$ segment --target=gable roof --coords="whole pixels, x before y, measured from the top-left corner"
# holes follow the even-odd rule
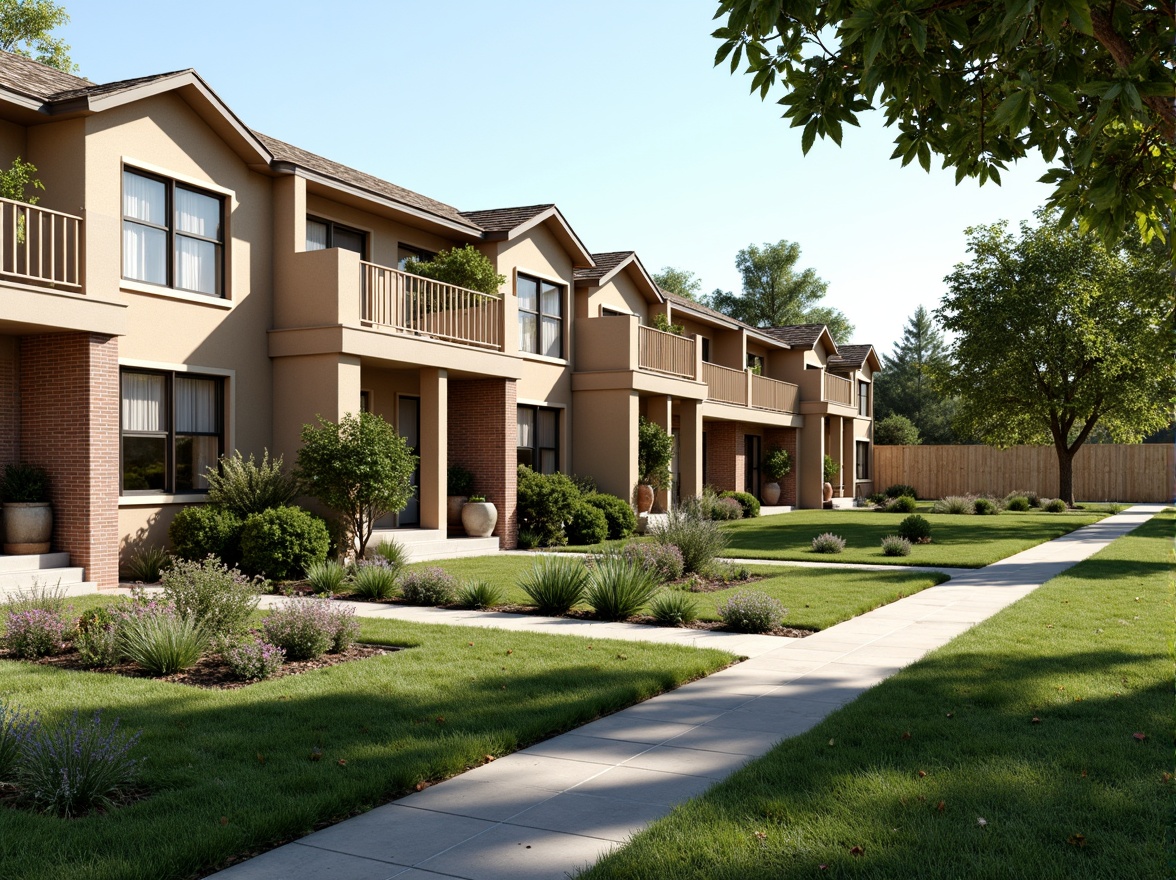
[[[536,205],[462,212],[462,216],[485,230],[484,239],[490,241],[509,241],[544,223],[550,224],[565,250],[573,257],[573,268],[595,266],[591,254],[559,210],[555,204]]]
[[[591,256],[596,266],[575,269],[574,276],[576,281],[597,281],[604,284],[605,276],[610,276],[631,258],[637,257],[635,251],[619,251],[613,252],[593,253]]]
[[[85,97],[95,97],[115,94],[164,80],[184,74],[198,75],[193,68],[186,69],[100,84],[94,84],[84,80],[85,85],[54,92],[46,98],[53,103],[57,103],[70,101]]]
[[[860,369],[868,360],[872,362],[872,369],[876,371],[881,369],[881,365],[872,345],[868,344],[839,346],[838,354],[829,358],[827,364],[828,368],[834,370],[845,370],[850,371]]]
[[[722,323],[727,326],[740,328],[755,336],[762,342],[774,344],[786,349],[792,347],[785,341],[771,336],[765,335],[766,331],[743,322],[702,303],[661,288],[662,295],[673,304],[674,308],[690,311],[702,316]]]
[[[823,333],[828,333],[825,324],[803,324],[801,325],[788,325],[777,327],[765,328],[762,332],[793,345],[800,347],[810,347],[814,346]]]
[[[554,203],[530,206],[460,212],[462,216],[482,229],[491,232],[508,232],[529,221],[538,215],[555,207]]]
[[[45,101],[52,95],[95,85],[88,80],[65,72],[25,57],[7,52],[0,52],[0,58],[3,62],[0,66],[0,86],[22,95]]]

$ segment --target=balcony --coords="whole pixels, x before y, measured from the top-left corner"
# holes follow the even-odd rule
[[[0,278],[72,291],[81,290],[81,218],[75,216],[6,199],[0,199]]]
[[[853,384],[848,380],[825,372],[824,376],[823,393],[822,401],[849,407],[854,406],[853,395]]]
[[[503,349],[503,306],[501,296],[483,293],[417,276],[392,268],[361,261],[361,322],[374,327],[497,351]]]
[[[696,378],[695,365],[695,340],[645,326],[638,326],[638,367],[642,369],[692,380]]]
[[[799,397],[799,386],[759,375],[749,370],[739,370],[710,363],[702,363],[703,378],[708,387],[707,399],[728,404],[784,413],[795,412]]]

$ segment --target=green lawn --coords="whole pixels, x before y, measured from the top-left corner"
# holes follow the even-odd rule
[[[579,638],[362,620],[364,641],[410,646],[409,650],[228,691],[201,690],[181,685],[95,673],[66,671],[0,660],[0,694],[54,722],[78,709],[85,716],[102,707],[108,721],[117,716],[126,730],[144,729],[136,754],[144,758],[142,781],[152,790],[149,798],[106,814],[68,821],[0,806],[0,876],[8,880],[123,880],[191,877],[224,865],[229,857],[267,847],[408,792],[421,780],[438,780],[620,708],[725,666],[733,658],[719,651],[634,643]],[[99,600],[87,599],[74,603],[77,610]],[[315,748],[322,749],[321,761],[308,759]]]
[[[767,575],[764,580],[713,593],[696,594],[696,606],[700,619],[713,621],[719,618],[715,607],[735,590],[746,589],[764,592],[781,601],[790,611],[783,622],[788,626],[817,631],[946,580],[946,574],[902,571],[883,572],[825,568],[766,566],[749,566],[752,573]],[[517,583],[519,576],[533,566],[538,559],[519,556],[490,556],[417,563],[410,568],[438,566],[465,580],[483,580],[502,585],[507,603],[525,605],[533,603]]]
[[[989,516],[933,514],[924,509],[919,511],[932,525],[932,543],[914,546],[909,557],[885,557],[879,544],[884,536],[894,534],[905,515],[857,509],[853,510],[805,510],[726,523],[729,538],[728,557],[816,561],[826,561],[830,558],[811,551],[811,540],[820,533],[831,532],[847,540],[846,550],[833,558],[838,562],[959,567],[981,567],[1062,535],[1105,517],[1103,512],[1075,511],[1053,514],[1036,511],[1022,513],[1006,512]]]
[[[1172,877],[1173,851],[1165,851],[1164,832],[1172,823],[1172,541],[1173,515],[1157,518],[843,708],[806,734],[785,742],[700,798],[685,804],[583,875],[586,880],[674,879],[770,880],[811,877],[910,878],[1128,878],[1146,880]]]

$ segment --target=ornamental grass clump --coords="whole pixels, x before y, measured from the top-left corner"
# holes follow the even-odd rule
[[[327,559],[322,561],[311,563],[305,571],[305,580],[315,593],[322,594],[334,594],[341,590],[348,577],[348,569],[335,559]]]
[[[812,550],[817,553],[828,554],[836,554],[844,551],[846,544],[846,540],[836,534],[825,532],[813,538],[811,544]]]
[[[772,631],[780,625],[788,611],[780,602],[760,591],[741,590],[717,604],[717,611],[720,617],[727,626],[739,632],[750,633],[764,633]]]
[[[38,716],[0,699],[0,783],[7,783],[13,781],[21,751],[25,743],[36,731],[39,725]]]
[[[608,620],[624,620],[636,614],[657,592],[659,585],[653,574],[646,569],[631,563],[618,553],[610,553],[597,558],[590,572],[585,598],[598,617]]]
[[[504,589],[500,586],[484,580],[478,580],[462,584],[458,589],[456,600],[457,604],[464,608],[479,609],[491,608],[503,603],[505,595]]]
[[[404,576],[401,586],[401,594],[405,601],[419,605],[439,605],[452,603],[455,599],[458,585],[457,579],[440,567],[431,566],[426,568],[409,572]]]
[[[545,556],[520,578],[519,585],[535,604],[540,613],[551,615],[562,615],[583,600],[588,580],[589,571],[580,560],[565,556]]]
[[[952,495],[938,500],[934,503],[933,511],[938,514],[967,515],[975,513],[974,497],[965,495]]]
[[[350,579],[351,591],[359,598],[375,601],[384,601],[394,596],[397,590],[398,568],[392,565],[382,556],[373,554],[371,558],[358,560],[351,568]],[[331,590],[316,590],[320,592],[334,592]],[[333,564],[328,562],[323,565]]]
[[[230,642],[220,650],[221,657],[233,674],[239,679],[248,681],[261,680],[271,677],[281,668],[286,656],[283,649],[266,641],[254,634]]]
[[[685,626],[697,620],[697,611],[695,599],[690,593],[681,590],[669,589],[659,593],[649,602],[649,611],[657,623],[664,626]]]
[[[260,581],[248,578],[236,569],[231,569],[214,556],[208,556],[202,561],[177,560],[162,576],[163,599],[172,606],[179,616],[190,619],[210,636],[223,635],[243,632],[250,617],[256,609],[259,602]]]
[[[1012,495],[1006,498],[1005,506],[1007,510],[1014,512],[1027,512],[1030,508],[1030,503],[1028,498],[1023,495]]]
[[[208,647],[209,635],[193,618],[162,612],[128,618],[119,628],[119,646],[121,653],[154,676],[168,676],[187,669],[196,664]]]
[[[656,543],[676,546],[682,555],[685,573],[701,573],[706,571],[727,547],[727,537],[717,524],[704,516],[699,510],[697,503],[688,502],[670,511],[665,521],[652,531]]]
[[[16,768],[16,777],[22,793],[39,810],[66,818],[83,815],[93,809],[112,806],[115,798],[133,783],[141,762],[130,755],[142,731],[130,735],[120,732],[118,718],[108,728],[104,728],[99,710],[87,721],[80,720],[77,710],[71,719],[57,726],[38,725],[23,742]]]
[[[906,538],[896,535],[888,535],[882,539],[881,544],[884,555],[890,557],[909,556],[911,552],[911,542]]]
[[[124,574],[125,578],[131,581],[151,584],[159,582],[164,571],[167,567],[171,558],[165,547],[154,545],[146,545],[132,552],[126,566]]]
[[[1042,498],[1040,502],[1041,509],[1050,513],[1060,513],[1065,512],[1068,508],[1066,502],[1062,499],[1046,499]]]
[[[681,551],[674,544],[666,544],[643,542],[626,544],[621,552],[622,556],[631,563],[650,571],[661,585],[679,579],[684,575],[685,565]]]
[[[981,496],[974,499],[973,504],[973,511],[975,515],[994,515],[999,513],[1000,507],[998,503],[993,499],[985,496]]]
[[[386,539],[380,541],[375,548],[373,553],[398,572],[408,563],[408,552],[404,545],[395,539]]]
[[[64,637],[69,626],[63,616],[57,613],[42,609],[8,612],[3,643],[6,648],[22,659],[34,659],[58,653],[64,648]]]

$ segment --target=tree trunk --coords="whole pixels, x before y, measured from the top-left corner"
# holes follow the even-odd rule
[[[1073,464],[1074,452],[1064,448],[1064,444],[1057,448],[1059,469],[1059,484],[1058,497],[1070,507],[1074,507],[1075,503],[1073,488]]]

